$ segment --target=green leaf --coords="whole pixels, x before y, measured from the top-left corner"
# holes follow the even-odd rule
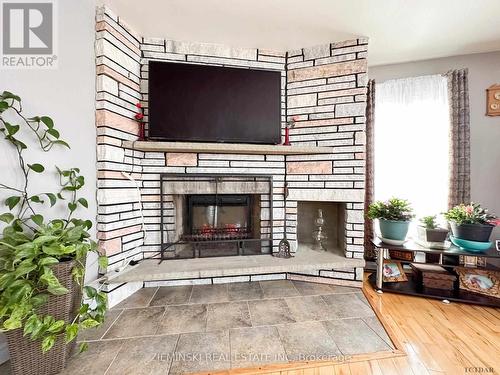
[[[35,195],[31,197],[30,196],[29,200],[35,203],[44,203],[44,201],[40,199],[40,197],[36,195]]]
[[[65,200],[64,196],[60,193],[58,193],[56,194],[58,199],[63,200]]]
[[[47,126],[47,128],[52,129],[54,126],[53,120],[49,117],[45,116],[41,116],[39,120]]]
[[[7,131],[10,136],[12,136],[18,132],[19,131],[20,127],[19,125],[11,125],[10,123],[6,122],[4,124]]]
[[[42,352],[46,352],[52,348],[55,342],[55,335],[47,335],[42,341]]]
[[[5,99],[12,99],[19,102],[21,101],[20,97],[8,91],[4,91],[1,95],[2,98]]]
[[[51,324],[47,330],[48,332],[53,333],[57,333],[61,331],[65,324],[65,321],[63,320],[58,320]]]
[[[74,323],[66,326],[65,331],[65,342],[68,343],[75,339],[78,333],[79,328],[78,324]]]
[[[69,202],[68,204],[68,208],[70,211],[71,212],[75,211],[77,207],[77,204],[72,202]]]
[[[47,133],[51,135],[56,138],[59,138],[60,137],[60,133],[55,129],[52,128],[52,129],[47,130]]]
[[[86,208],[88,208],[88,203],[86,199],[84,198],[79,198],[78,201],[80,204]]]
[[[68,289],[67,289],[63,286],[62,286],[57,278],[49,268],[49,271],[45,273],[40,277],[40,281],[41,281],[47,284],[47,289],[49,293],[56,295],[62,295],[68,293]]]
[[[107,268],[108,264],[108,258],[105,256],[99,256],[98,259],[98,265],[102,268]]]
[[[28,167],[32,170],[37,173],[42,173],[45,169],[43,165],[36,163],[34,164],[28,164]]]
[[[31,297],[31,302],[35,308],[39,307],[46,303],[48,299],[48,294],[42,293],[40,293],[36,295]]]
[[[15,273],[17,277],[23,276],[28,274],[32,271],[36,269],[37,267],[34,263],[33,265],[32,259],[26,259],[19,263],[15,269]]]
[[[84,352],[88,350],[88,343],[86,342],[81,342],[79,346],[79,353],[80,353]]]
[[[0,112],[2,112],[6,110],[8,107],[9,109],[9,104],[5,101],[1,101],[0,104]]]
[[[39,259],[41,260],[38,263],[39,266],[48,266],[53,265],[59,263],[59,261],[57,258],[49,256]]]
[[[81,326],[85,329],[92,328],[97,326],[101,324],[97,321],[91,318],[87,318],[81,322]]]
[[[36,215],[32,215],[31,218],[32,221],[39,226],[42,226],[43,224],[44,219],[42,215],[38,214],[34,214]]]
[[[56,203],[57,199],[55,194],[53,193],[46,193],[43,195],[46,195],[50,202],[50,206],[53,207]]]
[[[89,286],[85,286],[84,289],[85,294],[89,299],[93,299],[94,298],[97,296],[97,290],[94,288]]]
[[[21,197],[17,196],[11,196],[5,200],[5,204],[11,211],[19,202]]]
[[[0,221],[2,221],[8,224],[14,219],[14,215],[10,213],[5,213],[0,215]]]
[[[38,322],[38,318],[36,314],[32,314],[26,321],[24,325],[23,334],[23,336],[27,336],[25,335],[32,333],[36,327]]]
[[[62,140],[56,140],[52,142],[55,144],[59,144],[64,146],[68,148],[70,148],[69,144],[66,142]]]
[[[10,317],[10,318],[4,321],[3,326],[6,330],[13,330],[21,327],[22,325],[21,319],[12,317]]]

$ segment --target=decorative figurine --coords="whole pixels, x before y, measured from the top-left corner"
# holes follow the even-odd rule
[[[323,233],[323,227],[325,223],[325,221],[323,217],[323,214],[322,209],[318,209],[318,217],[315,219],[314,224],[315,225],[317,229],[313,231],[312,236],[314,241],[313,250],[324,251],[326,251],[326,247],[325,244],[327,239],[327,235]]]
[[[283,145],[286,146],[291,146],[290,137],[290,129],[294,128],[296,120],[297,120],[297,116],[294,116],[290,119],[292,120],[287,121],[287,122],[285,126],[285,132]]]

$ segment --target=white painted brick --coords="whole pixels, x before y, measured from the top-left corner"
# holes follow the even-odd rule
[[[123,162],[124,156],[124,150],[121,148],[111,146],[107,145],[98,145],[97,148],[97,159],[100,161],[108,161]]]
[[[239,48],[216,44],[215,44],[174,41],[168,41],[167,46],[167,51],[173,53],[191,55],[214,56],[236,59],[253,60],[257,60],[257,50],[252,48]]]
[[[327,83],[327,79],[315,79],[311,80],[294,82],[288,84],[288,89],[299,88],[303,87],[314,86],[323,85]]]
[[[306,107],[315,106],[317,101],[317,94],[315,93],[311,93],[313,94],[308,94],[292,96],[288,96],[288,108]]]
[[[139,76],[140,72],[140,67],[139,62],[135,60],[112,44],[108,41],[104,39],[100,39],[95,42],[96,50],[96,56],[100,56],[102,55],[107,57],[114,61],[131,72]]]
[[[351,54],[340,55],[338,56],[334,56],[318,59],[315,61],[315,65],[321,65],[330,64],[347,61],[356,59],[356,55],[355,53],[351,53]]]
[[[165,40],[164,38],[148,37],[144,37],[143,39],[143,43],[146,44],[155,45],[159,45],[164,46],[165,44]]]
[[[106,91],[112,94],[117,95],[118,95],[118,82],[106,75],[98,75],[96,81],[96,90],[99,91]]]
[[[304,59],[307,60],[316,59],[324,57],[330,56],[330,44],[321,44],[323,45],[312,46],[314,47],[303,48]]]
[[[366,104],[364,103],[350,103],[346,104],[340,104],[336,106],[336,117],[362,116],[365,114]]]
[[[306,67],[311,67],[315,64],[314,63],[313,61],[304,61],[302,62],[291,63],[287,65],[289,70],[305,68]]]
[[[159,60],[180,61],[186,61],[186,59],[185,55],[169,53],[155,52],[148,51],[144,51],[143,54],[145,58],[150,59]]]

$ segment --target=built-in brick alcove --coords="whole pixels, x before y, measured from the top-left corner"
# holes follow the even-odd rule
[[[322,209],[322,214],[324,221],[323,232],[327,237],[325,243],[326,251],[333,252],[339,254],[344,254],[345,250],[345,203],[331,202],[299,201],[297,208],[297,236],[299,245],[303,244],[309,246],[314,245],[313,232],[318,229],[315,225],[315,220],[319,215],[318,211]]]

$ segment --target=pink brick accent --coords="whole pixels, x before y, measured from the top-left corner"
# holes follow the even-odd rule
[[[119,253],[121,250],[121,239],[120,237],[105,241],[99,241],[99,247],[100,249],[105,255],[110,256]]]
[[[109,67],[105,65],[98,65],[96,68],[96,73],[97,75],[102,74],[106,75],[127,86],[139,92],[140,88],[140,87],[138,83],[136,83],[128,78],[115,71]]]
[[[141,226],[140,225],[136,225],[130,227],[118,229],[112,231],[106,232],[99,232],[97,236],[98,240],[106,240],[113,239],[119,237],[121,237],[125,235],[139,232],[141,230]]]
[[[113,128],[129,133],[133,134],[137,134],[139,129],[138,124],[135,120],[122,116],[106,110],[96,110],[96,126],[98,127],[105,126]]]
[[[332,163],[329,161],[320,161],[316,162],[287,162],[287,173],[292,174],[332,174]]]
[[[365,158],[365,153],[356,153],[355,155],[355,159],[362,160],[366,159]]]
[[[318,95],[319,99],[335,97],[349,96],[366,94],[366,87],[362,87],[364,88],[359,88],[342,90],[326,92],[322,92],[318,93]]]
[[[167,153],[166,156],[166,165],[169,166],[197,166],[197,154],[181,153]]]
[[[356,61],[351,61],[327,65],[317,66],[306,68],[291,70],[288,73],[288,81],[293,82],[311,79],[331,77],[354,74],[359,73],[366,72],[367,68],[366,60],[354,60]]]
[[[120,147],[122,145],[122,141],[119,139],[114,138],[112,137],[102,136],[98,136],[97,139],[97,143],[100,144],[104,144],[118,146]]]
[[[143,200],[141,201],[155,202],[159,202],[160,200],[160,196],[158,195],[142,195],[141,199]]]

